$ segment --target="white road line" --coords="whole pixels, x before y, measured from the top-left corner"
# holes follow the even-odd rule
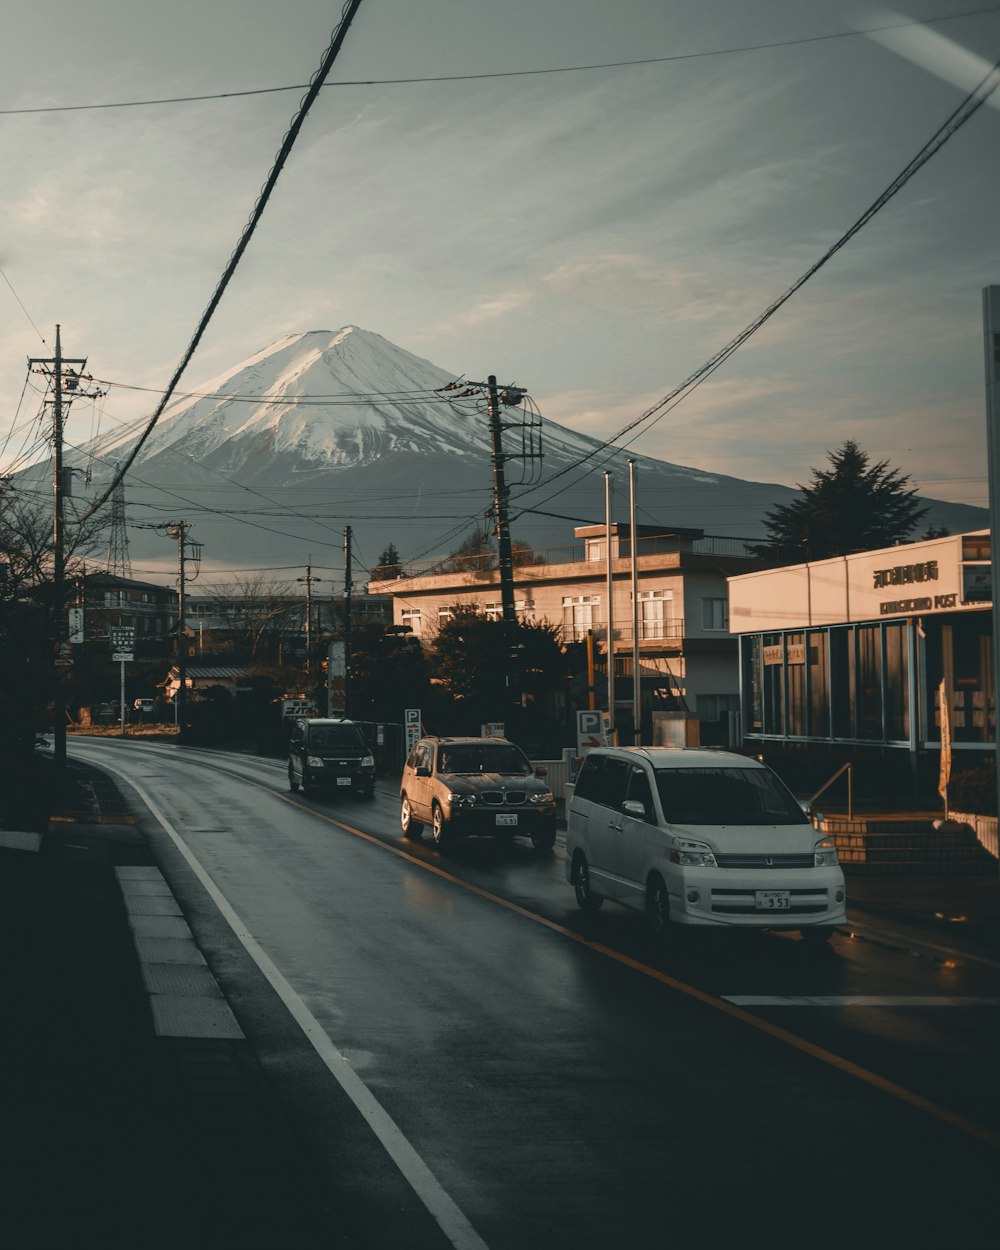
[[[947,1007],[1000,1006],[1000,998],[945,996],[837,995],[793,996],[759,995],[723,995],[724,1000],[738,1006],[761,1006],[850,1007],[881,1007],[888,1008],[911,1007]]]
[[[149,809],[169,835],[214,902],[234,933],[296,1021],[322,1061],[371,1128],[382,1146],[456,1250],[489,1250],[486,1245],[399,1128],[363,1082],[265,952],[255,940],[215,883],[148,792],[115,766],[102,761],[103,766],[117,773],[138,792]]]

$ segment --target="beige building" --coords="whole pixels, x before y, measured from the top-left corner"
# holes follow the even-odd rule
[[[738,707],[737,643],[728,630],[726,575],[756,567],[759,562],[742,539],[706,537],[702,531],[637,527],[636,563],[638,578],[637,611],[643,741],[655,741],[654,722],[679,713],[699,722],[701,741],[718,745],[728,741],[729,717]],[[631,534],[627,525],[612,525],[613,603],[609,612],[607,585],[607,536],[605,525],[576,527],[572,546],[528,553],[515,551],[514,594],[518,618],[559,626],[563,643],[595,641],[600,673],[595,683],[596,706],[606,708],[607,678],[603,657],[610,631],[615,660],[615,720],[622,741],[632,741],[633,610],[631,580]],[[425,646],[432,646],[438,630],[457,605],[473,605],[499,620],[503,613],[495,557],[453,557],[412,576],[370,583],[370,591],[392,597],[393,625],[409,627]]]
[[[739,636],[742,674],[742,726],[747,746],[774,744],[834,744],[845,758],[878,758],[880,768],[897,762],[915,778],[937,766],[941,750],[942,706],[946,710],[951,749],[972,763],[994,750],[995,702],[992,669],[992,604],[989,531],[985,530],[732,577],[729,582],[730,629]]]

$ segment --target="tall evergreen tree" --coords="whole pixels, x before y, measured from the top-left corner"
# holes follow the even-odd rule
[[[846,440],[838,450],[827,453],[831,468],[824,470],[812,469],[813,479],[808,486],[799,485],[801,496],[788,505],[778,505],[764,516],[770,544],[795,551],[796,558],[816,560],[858,551],[871,550],[906,540],[929,509],[916,498],[916,490],[909,487],[910,478],[883,460],[874,464],[854,440]]]

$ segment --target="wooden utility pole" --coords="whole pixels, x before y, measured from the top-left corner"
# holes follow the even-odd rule
[[[494,495],[494,510],[498,549],[500,585],[506,664],[506,684],[509,704],[518,704],[519,669],[517,651],[517,625],[513,578],[513,562],[509,523],[509,489],[506,482],[499,400],[495,375],[489,375],[487,382],[488,413],[491,439]]]
[[[45,366],[50,366],[53,389],[53,575],[51,611],[49,630],[56,669],[53,702],[53,756],[57,772],[65,768],[66,757],[66,731],[64,683],[64,669],[72,664],[66,615],[65,557],[65,475],[63,456],[64,390],[70,393],[70,401],[79,386],[79,374],[86,364],[86,358],[66,358],[61,353],[61,328],[57,323],[55,338],[55,353],[53,358],[29,358],[28,367],[41,366],[41,372],[49,373]]]
[[[344,683],[343,699],[344,717],[350,717],[351,695],[352,647],[352,553],[351,549],[352,531],[350,526],[345,526],[344,541]]]
[[[186,630],[186,565],[188,548],[196,549],[195,559],[200,555],[201,544],[192,542],[186,537],[191,524],[183,521],[170,524],[164,527],[169,536],[178,541],[178,613],[176,639],[179,684],[179,688],[175,703],[175,715],[179,733],[183,733],[186,698],[187,657]]]

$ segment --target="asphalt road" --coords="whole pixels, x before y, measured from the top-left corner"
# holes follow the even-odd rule
[[[447,855],[400,837],[396,794],[382,785],[375,802],[339,795],[306,799],[290,793],[279,761],[128,740],[73,739],[70,754],[111,769],[134,795],[158,860],[214,973],[326,1183],[379,1244],[502,1249],[660,1245],[678,1236],[717,1246],[739,1237],[823,1245],[991,1236],[1000,1134],[1000,1092],[994,1048],[1000,1014],[1000,968],[993,962],[896,941],[864,916],[819,951],[790,935],[744,933],[663,952],[649,946],[634,915],[607,905],[595,920],[582,920],[565,879],[562,852],[540,857],[527,842],[469,841]]]

